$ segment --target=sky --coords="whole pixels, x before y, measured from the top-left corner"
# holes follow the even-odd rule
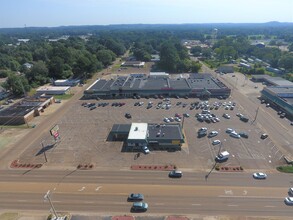
[[[172,24],[195,23],[260,23],[272,21],[287,22],[293,22],[293,0],[0,0],[0,28],[23,27],[48,27],[78,25],[98,25],[121,24]]]

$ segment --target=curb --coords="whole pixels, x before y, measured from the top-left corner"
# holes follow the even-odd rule
[[[170,171],[178,168],[174,165],[133,165],[129,168],[132,170],[151,170],[166,171]]]

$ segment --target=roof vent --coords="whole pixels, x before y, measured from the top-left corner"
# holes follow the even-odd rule
[[[134,131],[138,131],[138,127],[135,127]]]

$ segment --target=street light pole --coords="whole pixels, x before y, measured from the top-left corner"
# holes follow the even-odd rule
[[[47,201],[49,201],[51,208],[52,209],[56,219],[58,218],[58,216],[56,211],[54,207],[50,198],[50,190],[47,190],[49,191],[45,194],[44,199]]]
[[[43,141],[44,142],[43,140],[41,143],[42,146],[42,150],[45,158],[45,162],[48,162],[45,149],[44,145]]]

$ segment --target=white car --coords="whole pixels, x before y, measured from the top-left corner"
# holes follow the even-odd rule
[[[230,136],[236,138],[240,138],[240,135],[234,131],[233,130],[230,134]]]
[[[216,131],[211,131],[208,135],[208,137],[213,137],[218,135],[218,132]]]
[[[214,140],[212,143],[212,145],[217,145],[221,143],[221,141],[219,140]]]
[[[199,132],[203,131],[207,131],[207,128],[205,127],[203,127],[199,129]]]
[[[147,146],[143,146],[142,149],[144,153],[145,154],[149,154],[150,152],[149,148]]]
[[[266,179],[267,178],[267,174],[259,172],[260,173],[254,173],[253,176],[255,179]]]
[[[164,122],[169,123],[171,121],[167,118],[164,118]]]
[[[287,205],[293,205],[293,197],[286,197],[284,201]]]
[[[293,196],[293,188],[289,188],[289,189],[288,193]]]

